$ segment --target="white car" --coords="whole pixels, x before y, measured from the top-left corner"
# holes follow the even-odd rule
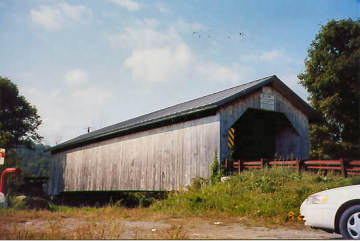
[[[342,234],[345,239],[360,239],[360,185],[354,185],[331,189],[310,195],[302,204],[300,208],[300,212],[304,220],[306,225],[328,231]]]

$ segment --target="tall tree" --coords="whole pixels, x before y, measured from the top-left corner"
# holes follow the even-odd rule
[[[320,31],[316,36],[308,50],[308,56],[305,61],[305,72],[298,75],[301,84],[306,88],[310,95],[309,100],[314,109],[322,114],[322,119],[317,123],[310,125],[310,142],[311,156],[317,158],[359,157],[360,131],[360,21],[358,20],[346,19],[348,20],[332,20],[322,27]]]
[[[36,131],[41,123],[40,118],[35,107],[30,104],[25,98],[26,97],[19,95],[18,87],[7,78],[0,77],[0,143],[3,147],[8,148],[16,146],[18,144],[28,144],[40,141],[42,138]]]

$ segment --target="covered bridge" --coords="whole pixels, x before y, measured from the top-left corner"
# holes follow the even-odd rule
[[[248,159],[282,157],[307,158],[309,142],[308,137],[308,124],[314,116],[314,110],[274,75],[176,105],[94,131],[80,136],[55,146],[50,149],[52,155],[49,188],[49,194],[55,195],[67,191],[106,191],[145,190],[149,191],[170,190],[177,190],[187,185],[191,184],[191,180],[196,177],[209,178],[209,167],[213,161],[216,151],[218,160],[222,161],[229,157],[231,147],[236,158]],[[231,127],[234,132],[233,145],[228,145],[229,131]]]

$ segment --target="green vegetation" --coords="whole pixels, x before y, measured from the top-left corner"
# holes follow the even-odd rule
[[[210,167],[210,183],[213,184],[221,180],[221,176],[223,176],[223,171],[221,167],[217,158],[217,152],[216,150],[214,154],[214,158],[213,162]]]
[[[28,176],[32,176],[36,177],[43,176],[49,176],[50,160],[50,156],[51,158],[50,152],[45,152],[50,146],[39,144],[32,144],[30,149],[25,146],[21,146],[16,149],[19,160],[21,160],[18,165],[21,169],[22,173]]]
[[[170,194],[167,199],[158,202],[153,205],[154,209],[177,215],[205,215],[217,213],[238,216],[246,216],[252,218],[264,218],[279,224],[285,222],[288,212],[293,211],[297,216],[299,213],[299,208],[301,204],[307,196],[313,193],[327,189],[342,186],[360,183],[360,178],[349,178],[345,179],[337,175],[320,176],[312,173],[305,173],[299,175],[291,169],[277,168],[247,171],[235,176],[224,182],[217,182],[217,184],[200,186],[196,180],[193,186],[189,187],[187,191],[174,192]]]
[[[3,148],[10,148],[20,144],[30,144],[34,142],[38,142],[43,138],[36,132],[41,122],[40,117],[37,113],[37,109],[28,102],[25,97],[19,94],[19,91],[16,85],[8,79],[0,76],[0,143]]]
[[[118,200],[114,192],[107,204],[100,202],[91,206],[82,206],[78,207],[50,204],[49,210],[29,210],[23,200],[16,199],[10,197],[9,202],[10,208],[0,210],[0,233],[0,239],[98,239],[118,239],[124,237],[128,237],[124,225],[127,221],[146,220],[169,220],[174,217],[186,220],[197,220],[197,218],[217,218],[234,219],[247,216],[246,223],[254,221],[258,224],[271,225],[283,224],[287,222],[288,213],[292,211],[298,216],[300,204],[310,194],[330,188],[360,183],[360,177],[346,178],[330,174],[323,176],[313,173],[305,173],[298,175],[294,170],[282,168],[265,169],[246,171],[223,182],[218,181],[213,183],[208,180],[200,178],[193,180],[193,185],[187,187],[187,191],[170,192],[166,199],[158,200],[166,195],[158,193],[126,193]],[[137,234],[135,229],[132,238],[160,238],[173,239],[186,238],[187,236],[181,225],[174,225],[161,231],[162,236],[148,228],[141,232],[147,236]],[[37,224],[27,228],[20,225],[26,220],[36,220],[36,223],[41,223],[41,230]],[[127,202],[131,202],[136,208],[128,208]],[[95,192],[81,194],[92,196],[96,197]],[[1,222],[13,224],[7,228]],[[66,198],[74,199],[76,192]],[[151,208],[141,208],[147,205]],[[292,222],[288,224],[294,226]]]
[[[5,161],[5,165],[0,166],[0,174],[5,168],[12,167],[20,167],[22,171],[22,176],[48,176],[49,160],[50,154],[43,152],[46,147],[40,144],[34,144],[41,141],[42,137],[36,132],[41,123],[40,115],[39,117],[36,107],[30,104],[25,97],[20,94],[17,86],[10,80],[0,76],[0,148],[6,148]],[[20,182],[22,178],[18,178],[11,176],[8,183],[8,193],[16,193],[19,188],[23,183]]]
[[[305,61],[305,72],[299,75],[300,82],[310,94],[309,99],[310,103],[314,109],[320,113],[322,117],[319,122],[310,126],[311,157],[323,159],[344,157],[345,158],[359,158],[360,134],[360,67],[359,63],[360,59],[360,20],[346,19],[348,20],[329,21],[326,25],[322,26],[321,31],[317,34],[308,51],[308,57]]]

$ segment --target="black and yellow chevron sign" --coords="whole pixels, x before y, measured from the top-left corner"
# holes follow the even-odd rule
[[[234,143],[234,138],[235,132],[234,128],[230,128],[228,131],[228,147],[231,148],[233,147]]]

